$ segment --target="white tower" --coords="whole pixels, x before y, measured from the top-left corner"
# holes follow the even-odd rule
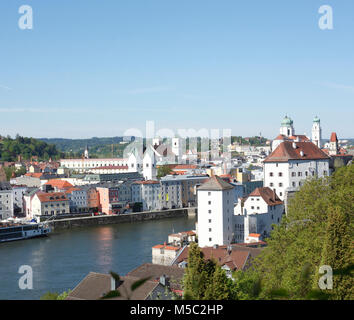
[[[233,227],[234,198],[233,186],[216,176],[213,176],[197,189],[198,205],[198,241],[199,247],[209,247],[215,245],[227,245],[231,244],[233,236]]]
[[[89,156],[88,147],[86,144],[86,148],[84,152],[84,157],[85,159],[89,159]]]
[[[312,132],[312,142],[319,148],[321,148],[321,132],[320,119],[316,116],[313,121]]]
[[[180,162],[182,155],[181,141],[180,138],[172,138],[172,150],[173,154],[177,157],[178,161],[178,163]]]
[[[288,137],[295,135],[295,130],[293,126],[293,120],[287,116],[285,116],[285,117],[281,123],[280,131],[280,135],[281,134]]]
[[[148,146],[144,154],[143,161],[143,176],[145,180],[156,180],[157,175],[156,166],[156,158],[155,151],[152,146]]]

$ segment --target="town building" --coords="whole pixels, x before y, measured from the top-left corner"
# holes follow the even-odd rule
[[[162,208],[166,208],[170,209],[188,207],[193,207],[197,205],[197,188],[210,177],[206,175],[168,175],[160,179],[161,187],[161,204]]]
[[[181,249],[181,247],[177,246],[169,245],[165,243],[163,244],[156,245],[152,247],[152,263],[154,264],[167,265],[167,266],[172,264],[172,263],[178,255],[178,254]]]
[[[0,181],[0,220],[4,220],[10,218],[12,218],[14,215],[13,194],[13,191],[11,186],[9,182],[5,181]]]
[[[231,243],[233,239],[233,227],[232,229],[234,206],[234,197],[233,186],[217,176],[212,176],[197,189],[198,195],[198,243],[200,247],[209,247],[215,245],[227,245]]]
[[[324,177],[329,175],[329,158],[324,152],[311,142],[299,142],[283,141],[264,161],[264,186],[275,190],[280,199],[284,201],[285,191],[289,188],[296,189],[302,186],[306,179],[312,177]]]
[[[131,184],[131,191],[132,197],[131,201],[135,203],[142,203],[142,210],[144,211],[161,209],[161,200],[160,202],[161,194],[161,186],[159,181],[155,180],[147,180],[145,181],[136,181]]]
[[[42,216],[40,215],[50,216],[62,214],[70,214],[70,209],[69,200],[64,192],[51,192],[47,193],[41,191],[34,194],[31,200],[31,214],[34,218],[34,216]]]
[[[70,213],[79,213],[88,212],[88,201],[87,192],[85,189],[77,187],[70,187],[64,191],[67,196],[68,200],[69,198]]]
[[[285,211],[284,204],[273,190],[267,187],[255,189],[249,196],[241,201],[239,201],[234,210],[234,234],[235,242],[248,242],[249,234],[260,234],[260,241],[270,236],[274,224],[279,224]]]

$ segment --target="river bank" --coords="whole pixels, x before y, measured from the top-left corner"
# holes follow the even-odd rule
[[[192,217],[196,217],[196,208],[181,208],[179,209],[174,209],[159,211],[150,211],[117,215],[86,216],[82,217],[74,218],[64,218],[53,220],[47,222],[54,232],[55,231],[66,229],[85,227],[91,226],[106,225],[125,223],[131,223],[145,221],[164,219],[169,218]]]

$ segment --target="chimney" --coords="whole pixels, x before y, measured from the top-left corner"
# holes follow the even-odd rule
[[[293,142],[292,145],[292,146],[295,150],[297,147],[295,142]]]
[[[227,251],[229,255],[231,254],[232,250],[232,249],[231,245],[228,245],[227,247]]]
[[[167,276],[163,274],[164,275],[160,276],[160,281],[159,281],[162,286],[169,286],[169,281]]]
[[[113,291],[117,289],[116,283],[116,279],[115,281],[114,277],[111,276],[111,289],[109,290]]]

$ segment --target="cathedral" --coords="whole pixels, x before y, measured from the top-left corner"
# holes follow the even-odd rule
[[[318,148],[322,148],[321,147],[322,132],[320,124],[320,119],[316,116],[313,121],[312,130],[312,135],[311,139],[304,135],[296,135],[295,130],[292,119],[286,115],[282,121],[280,129],[280,134],[273,140],[272,145],[273,152],[281,143],[285,141],[302,142],[308,142],[312,141]]]

